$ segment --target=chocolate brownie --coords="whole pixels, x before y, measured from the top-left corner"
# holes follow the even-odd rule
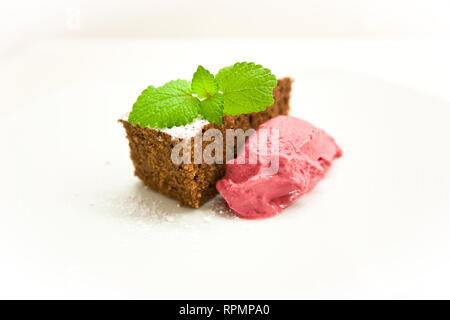
[[[135,175],[141,179],[145,185],[169,197],[177,199],[181,205],[185,205],[197,208],[217,194],[216,182],[225,175],[224,164],[205,164],[185,163],[178,165],[172,162],[171,158],[172,148],[182,140],[160,130],[135,126],[125,120],[119,120],[125,128],[129,142],[131,158],[135,168]],[[278,83],[273,92],[274,98],[274,104],[260,112],[235,116],[224,115],[222,125],[210,123],[202,127],[202,133],[210,128],[218,128],[222,133],[225,139],[225,129],[243,129],[256,128],[263,123],[272,118],[279,115],[287,115],[290,109],[289,102],[292,80],[288,78],[278,79]],[[193,160],[194,148],[194,138],[191,137],[191,157]],[[203,149],[211,142],[203,142]]]

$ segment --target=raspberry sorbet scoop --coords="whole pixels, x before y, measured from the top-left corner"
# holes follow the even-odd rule
[[[334,159],[341,156],[342,152],[332,137],[322,130],[315,127],[306,121],[290,116],[277,116],[260,126],[256,132],[247,141],[245,145],[240,151],[237,158],[230,161],[226,164],[226,176],[217,182],[217,189],[234,212],[242,218],[255,219],[270,217],[279,213],[301,196],[311,190],[323,177]]]

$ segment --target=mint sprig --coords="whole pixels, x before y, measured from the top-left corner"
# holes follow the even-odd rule
[[[132,124],[159,129],[185,125],[191,122],[196,118],[200,116],[209,121],[220,125],[224,114],[236,115],[261,111],[273,103],[273,90],[278,82],[270,70],[254,63],[242,62],[222,69],[215,76],[202,66],[198,67],[191,82],[183,80],[171,81],[158,88],[151,86],[144,90],[135,103],[128,119]]]

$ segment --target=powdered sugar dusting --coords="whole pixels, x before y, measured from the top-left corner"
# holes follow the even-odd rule
[[[179,126],[165,129],[161,129],[160,131],[165,133],[168,134],[174,138],[181,139],[185,139],[193,137],[198,134],[201,130],[203,126],[204,126],[210,123],[206,119],[197,118],[192,122],[188,124],[183,126]]]
[[[230,219],[237,219],[237,217],[234,213],[229,207],[224,199],[219,195],[218,195],[208,203],[209,210],[211,210],[215,215]]]
[[[187,139],[195,136],[201,131],[202,127],[210,123],[210,122],[206,120],[201,118],[197,118],[192,122],[186,125],[182,126],[177,126],[169,128],[160,129],[160,131],[170,135],[174,139]],[[130,112],[124,114],[120,119],[124,121],[128,121],[129,116]],[[155,129],[151,128],[154,130],[159,130]]]
[[[149,189],[141,183],[137,183],[133,186],[118,190],[109,195],[96,198],[91,205],[111,215],[124,218],[130,222],[133,227],[144,227],[149,230],[164,227],[168,227],[174,232],[191,233],[195,233],[200,224],[209,224],[215,222],[218,218],[227,219],[239,219],[228,207],[224,199],[219,195],[209,201],[199,209],[177,206],[175,200],[169,199]],[[118,220],[119,223],[123,223],[123,220]]]
[[[167,210],[165,210],[165,199],[157,196],[152,198],[151,192],[145,186],[139,186],[129,192],[109,198],[105,198],[101,206],[103,206],[111,213],[116,214],[137,221],[149,223],[171,223],[175,221],[174,213]]]

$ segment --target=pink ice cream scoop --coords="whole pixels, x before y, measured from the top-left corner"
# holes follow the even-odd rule
[[[341,156],[342,152],[332,137],[322,130],[315,127],[306,121],[290,116],[277,116],[260,126],[256,132],[247,141],[245,145],[240,151],[237,158],[230,161],[226,164],[226,174],[224,178],[218,181],[216,187],[233,211],[242,218],[254,219],[265,218],[278,214],[297,199],[312,189],[323,177],[334,159]]]

